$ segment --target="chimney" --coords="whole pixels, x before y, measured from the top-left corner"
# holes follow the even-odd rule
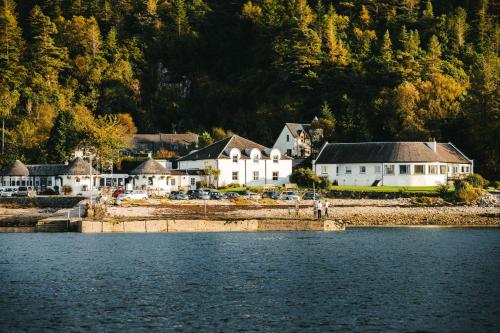
[[[435,140],[436,139],[432,139],[432,141],[426,143],[427,146],[435,152],[437,151],[437,144]]]

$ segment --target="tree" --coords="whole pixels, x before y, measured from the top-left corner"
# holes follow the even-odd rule
[[[55,163],[60,163],[68,161],[73,157],[73,154],[80,141],[81,135],[78,130],[75,113],[72,111],[61,111],[57,116],[53,127],[50,132],[49,140],[47,144],[48,150],[48,161]]]
[[[24,51],[25,43],[23,38],[21,29],[18,25],[15,13],[15,7],[12,0],[3,0],[0,4],[0,84],[5,85],[9,85],[9,87],[19,88],[26,74],[26,70],[22,62],[22,55]]]
[[[432,73],[439,72],[441,64],[441,45],[438,38],[433,34],[429,42],[427,53],[425,61],[426,63],[426,73]]]
[[[425,8],[422,13],[424,18],[431,19],[434,17],[433,10],[433,8],[431,0],[428,0],[426,3]]]
[[[213,143],[214,141],[209,132],[204,131],[206,132],[203,132],[199,138],[199,148],[202,148],[209,145]]]
[[[387,29],[384,34],[380,50],[381,56],[385,63],[388,64],[392,61],[393,54],[392,49],[392,44],[389,32]]]
[[[65,62],[67,57],[67,49],[56,46],[53,37],[57,32],[56,26],[51,21],[49,17],[44,15],[38,4],[32,10],[30,16],[30,21],[32,41],[31,46],[31,66],[34,73],[42,76],[49,84],[57,84],[59,72],[66,66]]]

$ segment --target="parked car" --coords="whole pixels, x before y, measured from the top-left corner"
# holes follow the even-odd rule
[[[321,198],[321,197],[318,193],[312,192],[306,192],[303,197],[303,200],[320,200]]]
[[[245,199],[250,200],[257,200],[261,199],[261,195],[257,193],[249,192],[244,196]]]
[[[32,197],[36,196],[36,193],[31,186],[20,186],[12,195],[12,196],[21,197]]]
[[[169,196],[169,199],[172,200],[188,200],[189,198],[184,192],[180,191],[172,191]]]
[[[223,194],[219,191],[213,190],[210,193],[210,198],[213,200],[220,200],[224,198]]]
[[[262,198],[267,198],[276,200],[279,199],[279,193],[275,191],[264,191],[262,195]]]
[[[16,188],[12,188],[8,187],[10,188],[3,188],[0,193],[0,196],[3,197],[11,197],[16,193],[17,189]]]
[[[191,199],[197,199],[206,200],[210,200],[210,196],[209,192],[199,189],[195,190],[194,189],[189,197]]]
[[[296,192],[290,191],[286,191],[282,193],[280,197],[283,200],[300,200],[300,196],[295,193]]]
[[[228,192],[226,193],[225,193],[224,197],[227,199],[233,199],[238,198],[241,196],[238,193],[234,192]]]
[[[118,196],[115,203],[120,204],[122,201],[127,200],[131,200],[129,201],[138,200],[144,200],[148,199],[148,195],[146,191],[136,190],[132,190],[134,191],[126,191]]]
[[[112,195],[115,199],[116,198],[121,194],[125,192],[123,189],[118,189],[114,191]]]

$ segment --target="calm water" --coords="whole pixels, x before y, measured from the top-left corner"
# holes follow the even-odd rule
[[[355,229],[340,233],[242,233],[158,234],[0,234],[0,331],[9,332],[18,330],[97,331],[177,331],[212,332],[255,331],[278,332],[336,331],[405,332],[427,331],[438,332],[500,332],[500,229],[402,229]]]

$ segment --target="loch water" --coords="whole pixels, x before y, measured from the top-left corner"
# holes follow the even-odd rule
[[[33,331],[90,331],[233,332],[237,331],[270,332],[500,332],[500,228],[362,228],[336,233],[311,232],[251,233],[86,234],[0,234],[0,332]]]

